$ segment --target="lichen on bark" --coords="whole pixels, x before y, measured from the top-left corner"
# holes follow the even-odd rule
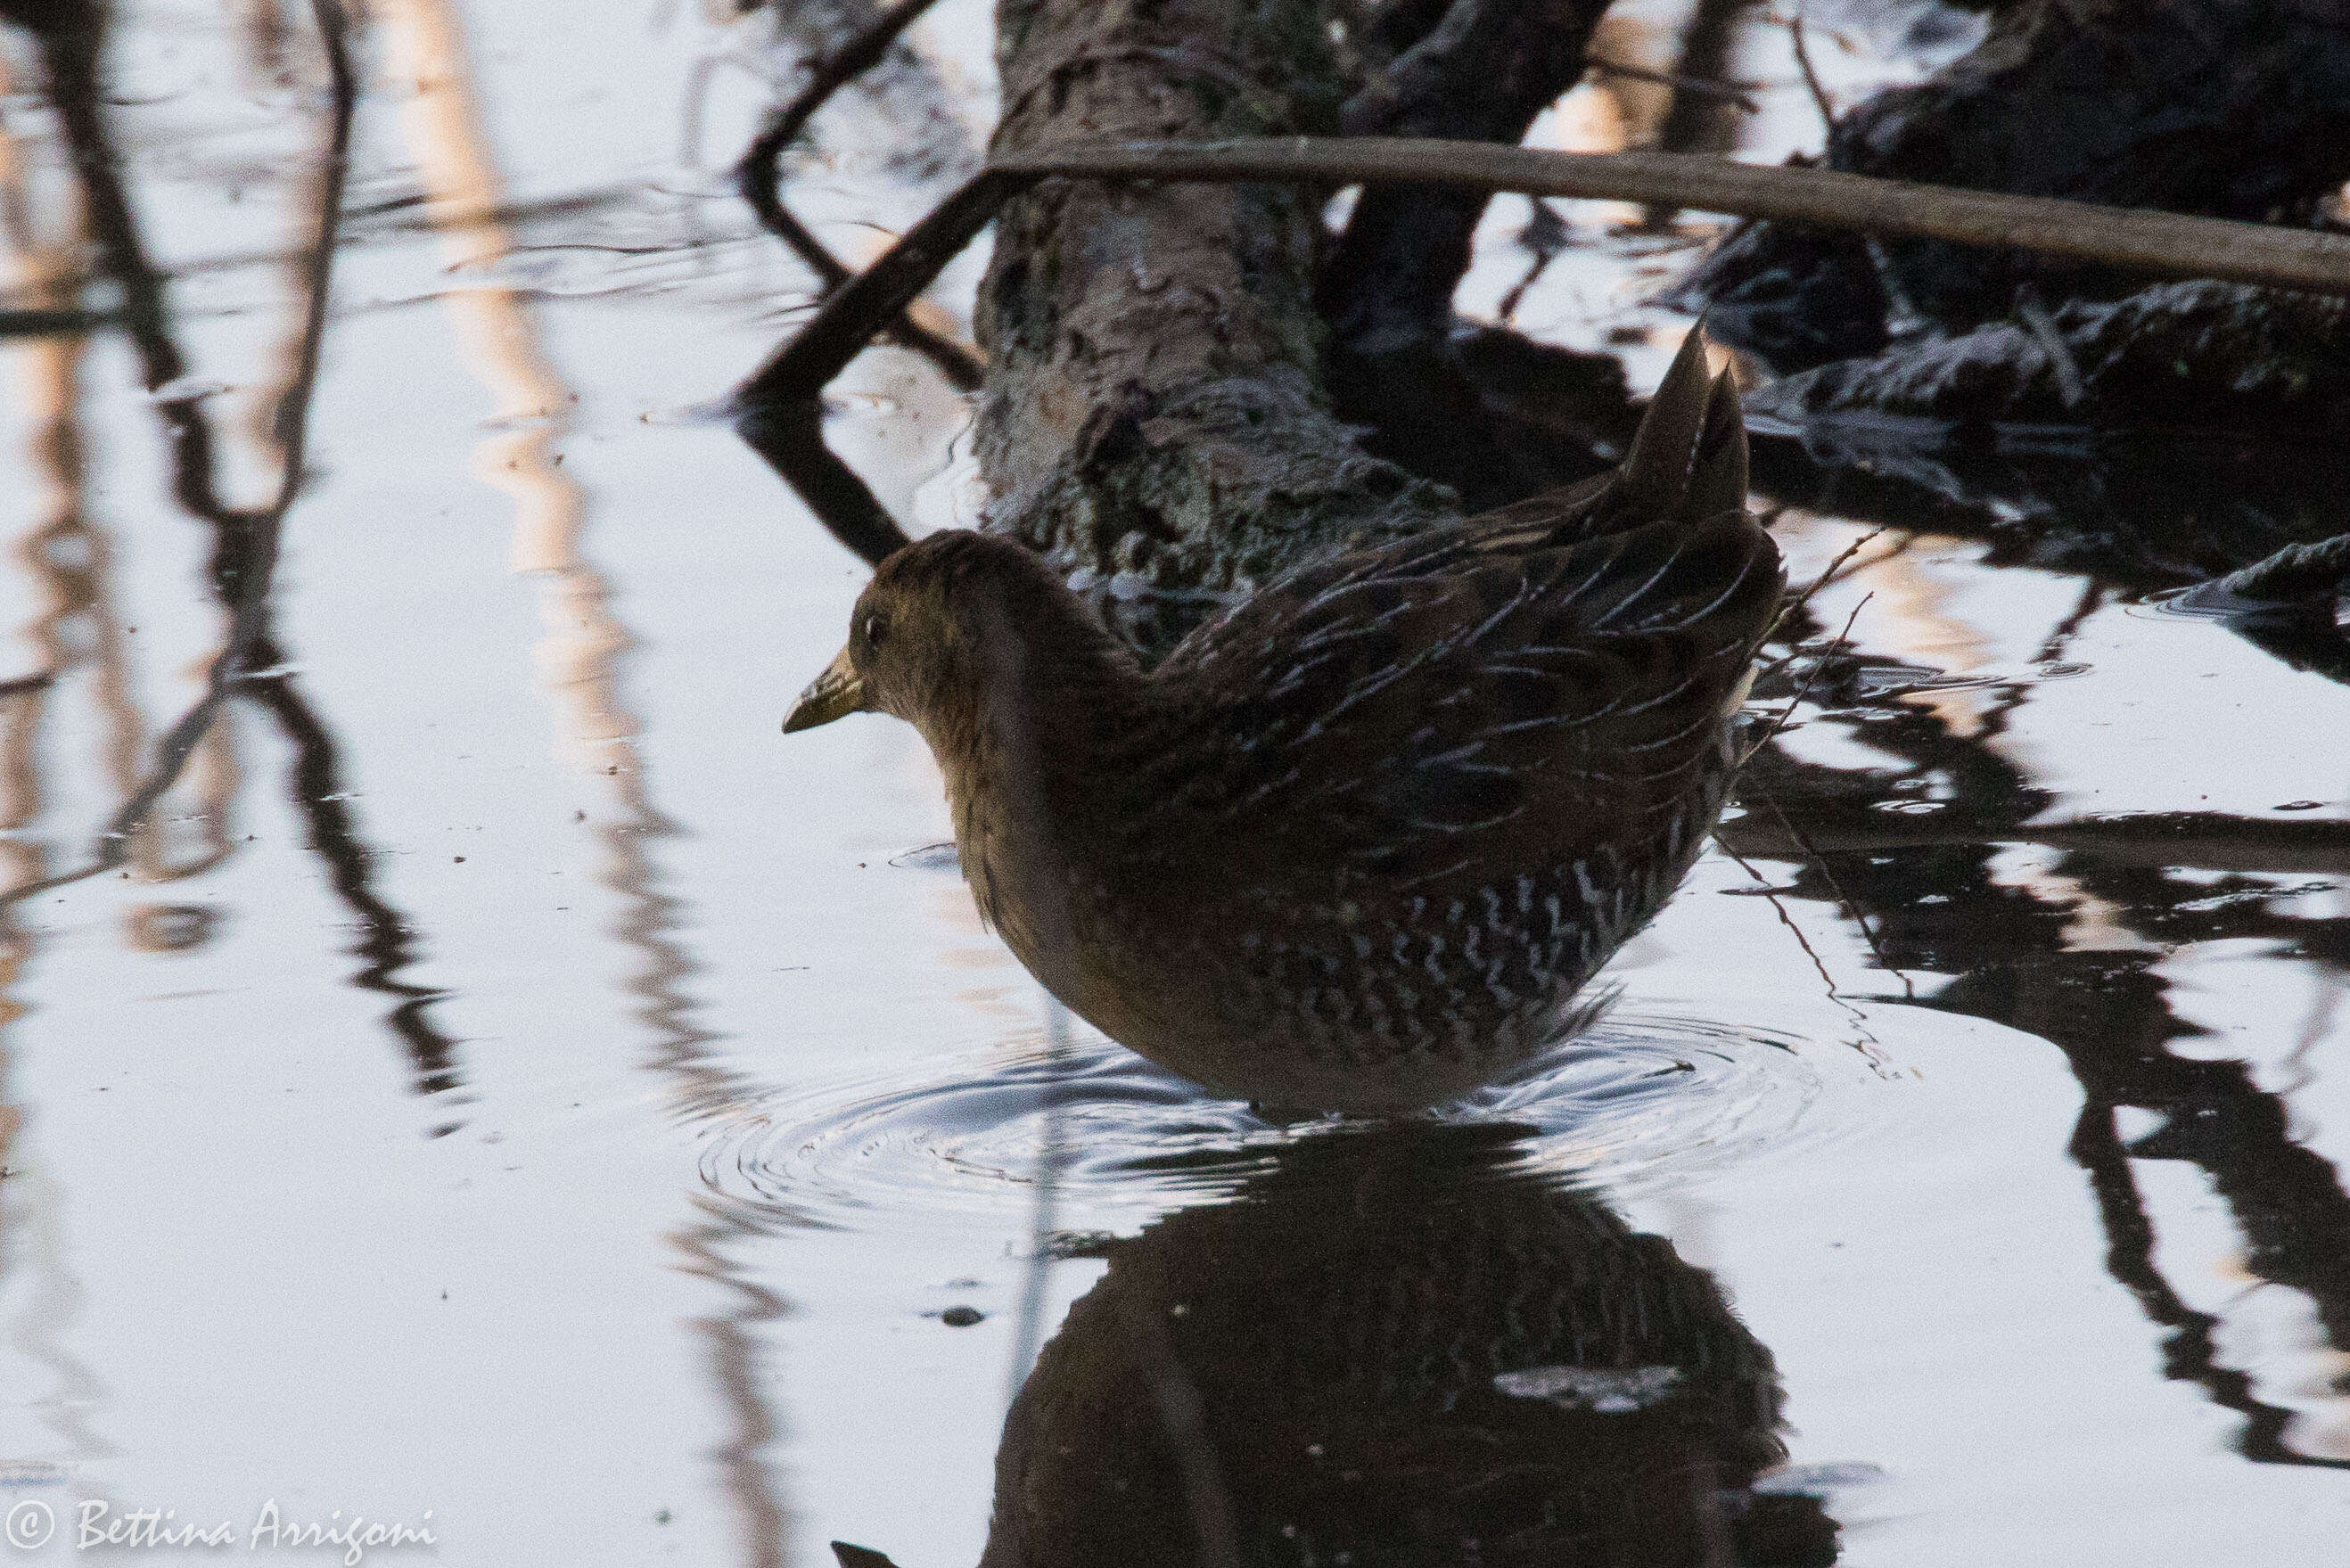
[[[1324,192],[1270,187],[1052,182],[1014,201],[1000,216],[976,327],[991,368],[978,418],[977,452],[992,496],[988,524],[1037,545],[1070,572],[1103,587],[1110,618],[1146,649],[1162,643],[1211,600],[1330,549],[1399,537],[1454,514],[1451,493],[1366,453],[1329,407],[1321,384],[1325,329],[1313,301]],[[1067,140],[1196,140],[1325,132],[1334,127],[1343,86],[1323,6],[1284,0],[1006,0],[997,14],[1003,107],[994,147],[1020,151]]]

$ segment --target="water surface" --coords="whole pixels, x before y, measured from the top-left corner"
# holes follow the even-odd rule
[[[1613,968],[1614,1011],[1543,1077],[1385,1135],[1211,1102],[1054,1014],[926,846],[948,834],[937,778],[910,730],[871,718],[783,741],[789,696],[831,655],[863,574],[707,409],[794,320],[810,285],[727,192],[722,171],[816,24],[599,0],[552,26],[532,7],[378,0],[350,44],[360,89],[342,192],[317,178],[333,116],[307,13],[144,0],[119,6],[100,121],[164,314],[126,331],[123,282],[77,276],[102,227],[14,31],[0,180],[15,308],[86,313],[5,341],[0,695],[0,871],[17,889],[1,949],[0,1504],[170,1509],[181,1521],[426,1518],[446,1563],[827,1563],[842,1538],[917,1568],[979,1560],[1011,1398],[1035,1358],[1096,1414],[1140,1397],[1092,1362],[1104,1322],[1142,1302],[1271,1323],[1295,1355],[1191,1362],[1244,1467],[1220,1506],[1350,1518],[1278,1425],[1311,1419],[1391,1458],[1479,1409],[1546,1454],[1592,1452],[1577,1495],[1617,1542],[1733,1542],[1756,1561],[2318,1568],[2350,1533],[2350,691],[2208,620],[2160,613],[2145,579],[2031,565],[1939,504],[1869,520],[1788,507],[1775,524],[1801,578],[1887,520],[1813,613],[1853,642],[1759,769],[1721,853]],[[952,0],[827,121],[791,199],[852,263],[969,166],[991,113],[984,8]],[[962,402],[919,359],[876,351],[838,386],[832,441],[918,527],[973,516]],[[1628,326],[1635,376],[1658,374],[1683,324],[1636,304],[1688,250],[1607,235],[1616,210],[1565,205],[1579,239],[1515,304],[1520,327],[1584,347]],[[1561,1323],[1617,1326],[1640,1290],[1686,1303],[1685,1334],[1512,1340],[1477,1262],[1535,1256]],[[140,833],[102,837],[228,638],[266,647]],[[1770,78],[1752,156],[1816,137],[1775,35],[1758,31],[1743,70]],[[255,632],[255,532],[282,492],[287,391],[309,410],[265,628]],[[1498,202],[1463,307],[1488,312],[1524,274],[1523,202]],[[316,387],[300,396],[304,300],[325,284]],[[972,257],[937,293],[942,324],[963,332]],[[1196,1475],[1159,1502],[1200,1528]],[[1536,140],[1588,133],[1573,103]],[[331,198],[332,269],[311,249]]]

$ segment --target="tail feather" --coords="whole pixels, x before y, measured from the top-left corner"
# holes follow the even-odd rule
[[[1742,508],[1749,488],[1747,443],[1734,381],[1729,375],[1714,376],[1707,365],[1705,336],[1701,327],[1690,331],[1649,406],[1619,472],[1608,509],[1618,518],[1649,520],[1674,518],[1694,521]]]
[[[1707,341],[1701,326],[1690,333],[1646,412],[1627,454],[1615,471],[1576,485],[1544,493],[1481,516],[1488,527],[1479,548],[1506,549],[1567,545],[1661,522],[1696,523],[1744,511],[1749,483],[1748,444],[1734,379],[1711,373],[1706,356]]]
[[[1697,445],[1688,492],[1679,515],[1695,521],[1743,508],[1749,490],[1748,444],[1734,379],[1726,372],[1713,380],[1704,426]]]
[[[1616,498],[1618,507],[1635,515],[1658,518],[1678,515],[1687,493],[1693,462],[1711,410],[1713,389],[1702,329],[1690,331],[1648,407],[1622,466]]]

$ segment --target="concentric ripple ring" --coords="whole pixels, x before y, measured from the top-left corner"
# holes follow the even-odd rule
[[[1063,1224],[1123,1233],[1171,1209],[1212,1200],[1271,1165],[1284,1146],[1333,1126],[1336,1117],[1271,1120],[1243,1102],[1218,1099],[1096,1035],[1052,1044],[1035,1031],[874,1076],[839,1081],[747,1104],[707,1132],[699,1170],[712,1198],[761,1222],[863,1230],[908,1224],[1023,1223],[1047,1181]],[[1621,1193],[1713,1168],[1794,1139],[1814,1103],[1833,1081],[1870,1076],[1848,1047],[1691,1018],[1614,1014],[1561,1049],[1534,1074],[1430,1114],[1442,1119],[1504,1122],[1526,1129],[1521,1156],[1528,1166]]]

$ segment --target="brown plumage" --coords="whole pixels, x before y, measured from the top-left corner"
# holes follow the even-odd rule
[[[1340,554],[1288,574],[1193,632],[1147,674],[1040,560],[1010,541],[961,530],[931,536],[885,560],[857,605],[848,645],[786,721],[795,730],[866,708],[916,724],[945,773],[963,867],[983,914],[1046,988],[1115,1040],[1212,1088],[1288,1107],[1386,1113],[1440,1102],[1511,1072],[1556,1037],[1569,996],[1670,895],[1719,815],[1733,766],[1728,727],[1783,582],[1775,546],[1745,511],[1746,446],[1730,379],[1711,378],[1693,333],[1617,473],[1380,549]]]

